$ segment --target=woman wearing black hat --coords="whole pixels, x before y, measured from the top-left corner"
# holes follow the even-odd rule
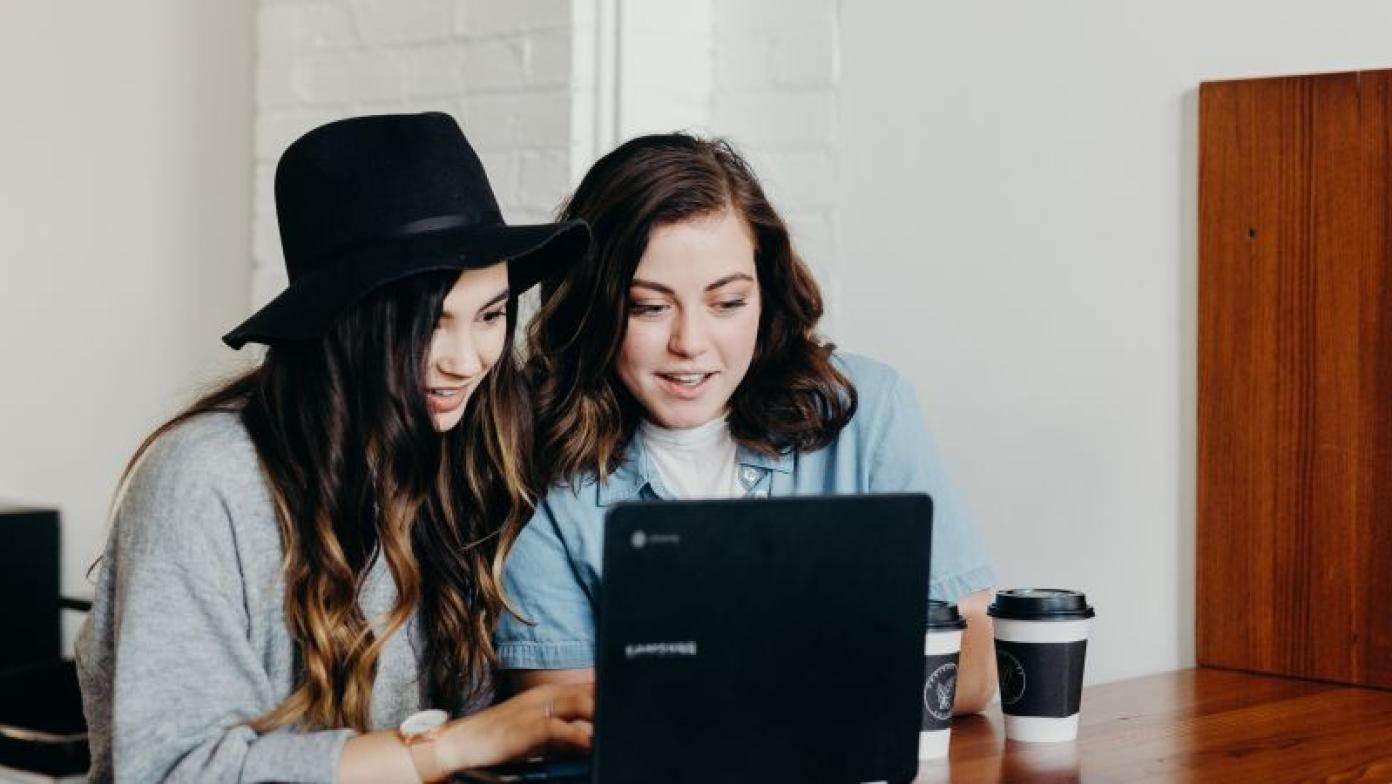
[[[290,146],[277,167],[276,200],[290,284],[286,291],[223,339],[234,349],[253,341],[269,346],[259,366],[201,399],[150,435],[130,462],[99,574],[94,605],[76,651],[91,739],[93,781],[436,781],[461,768],[503,761],[549,746],[587,747],[593,695],[588,687],[544,687],[491,707],[492,629],[506,608],[499,581],[500,564],[535,502],[529,483],[530,416],[511,349],[516,297],[542,276],[584,255],[589,233],[582,222],[526,227],[504,226],[480,163],[452,118],[430,114],[355,118],[315,129]]]

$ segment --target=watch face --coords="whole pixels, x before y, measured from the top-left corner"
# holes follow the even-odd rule
[[[416,712],[403,721],[399,728],[401,734],[408,737],[428,732],[441,726],[448,720],[448,712],[438,709]]]

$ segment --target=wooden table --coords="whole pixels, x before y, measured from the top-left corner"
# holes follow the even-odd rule
[[[1208,782],[1268,784],[1287,781],[1392,782],[1392,692],[1201,668],[1123,681],[1084,689],[1078,741],[1060,744],[1026,744],[1006,741],[998,704],[982,715],[959,718],[954,723],[949,760],[922,764],[917,783],[1011,781],[1048,782]]]

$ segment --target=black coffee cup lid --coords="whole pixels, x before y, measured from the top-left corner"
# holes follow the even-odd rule
[[[956,604],[931,599],[928,604],[928,612],[927,625],[928,629],[941,630],[965,629],[967,625],[966,619],[961,615]]]
[[[1023,588],[998,591],[994,602],[988,607],[988,615],[997,618],[1016,620],[1061,621],[1087,619],[1095,616],[1094,609],[1087,602],[1086,596],[1082,592],[1064,589],[1038,588]]]

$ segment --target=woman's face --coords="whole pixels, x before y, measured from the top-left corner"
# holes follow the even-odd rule
[[[642,404],[649,419],[665,428],[687,428],[702,425],[724,414],[729,400],[750,367],[758,334],[760,299],[752,234],[745,221],[728,208],[722,212],[653,229],[630,285],[627,329],[618,360],[618,375],[631,394]]]
[[[426,374],[427,404],[436,431],[446,431],[458,424],[463,415],[467,401],[499,357],[505,345],[507,326],[506,310],[509,292],[506,263],[499,263],[485,268],[464,270],[444,299],[440,316],[432,336]]]

